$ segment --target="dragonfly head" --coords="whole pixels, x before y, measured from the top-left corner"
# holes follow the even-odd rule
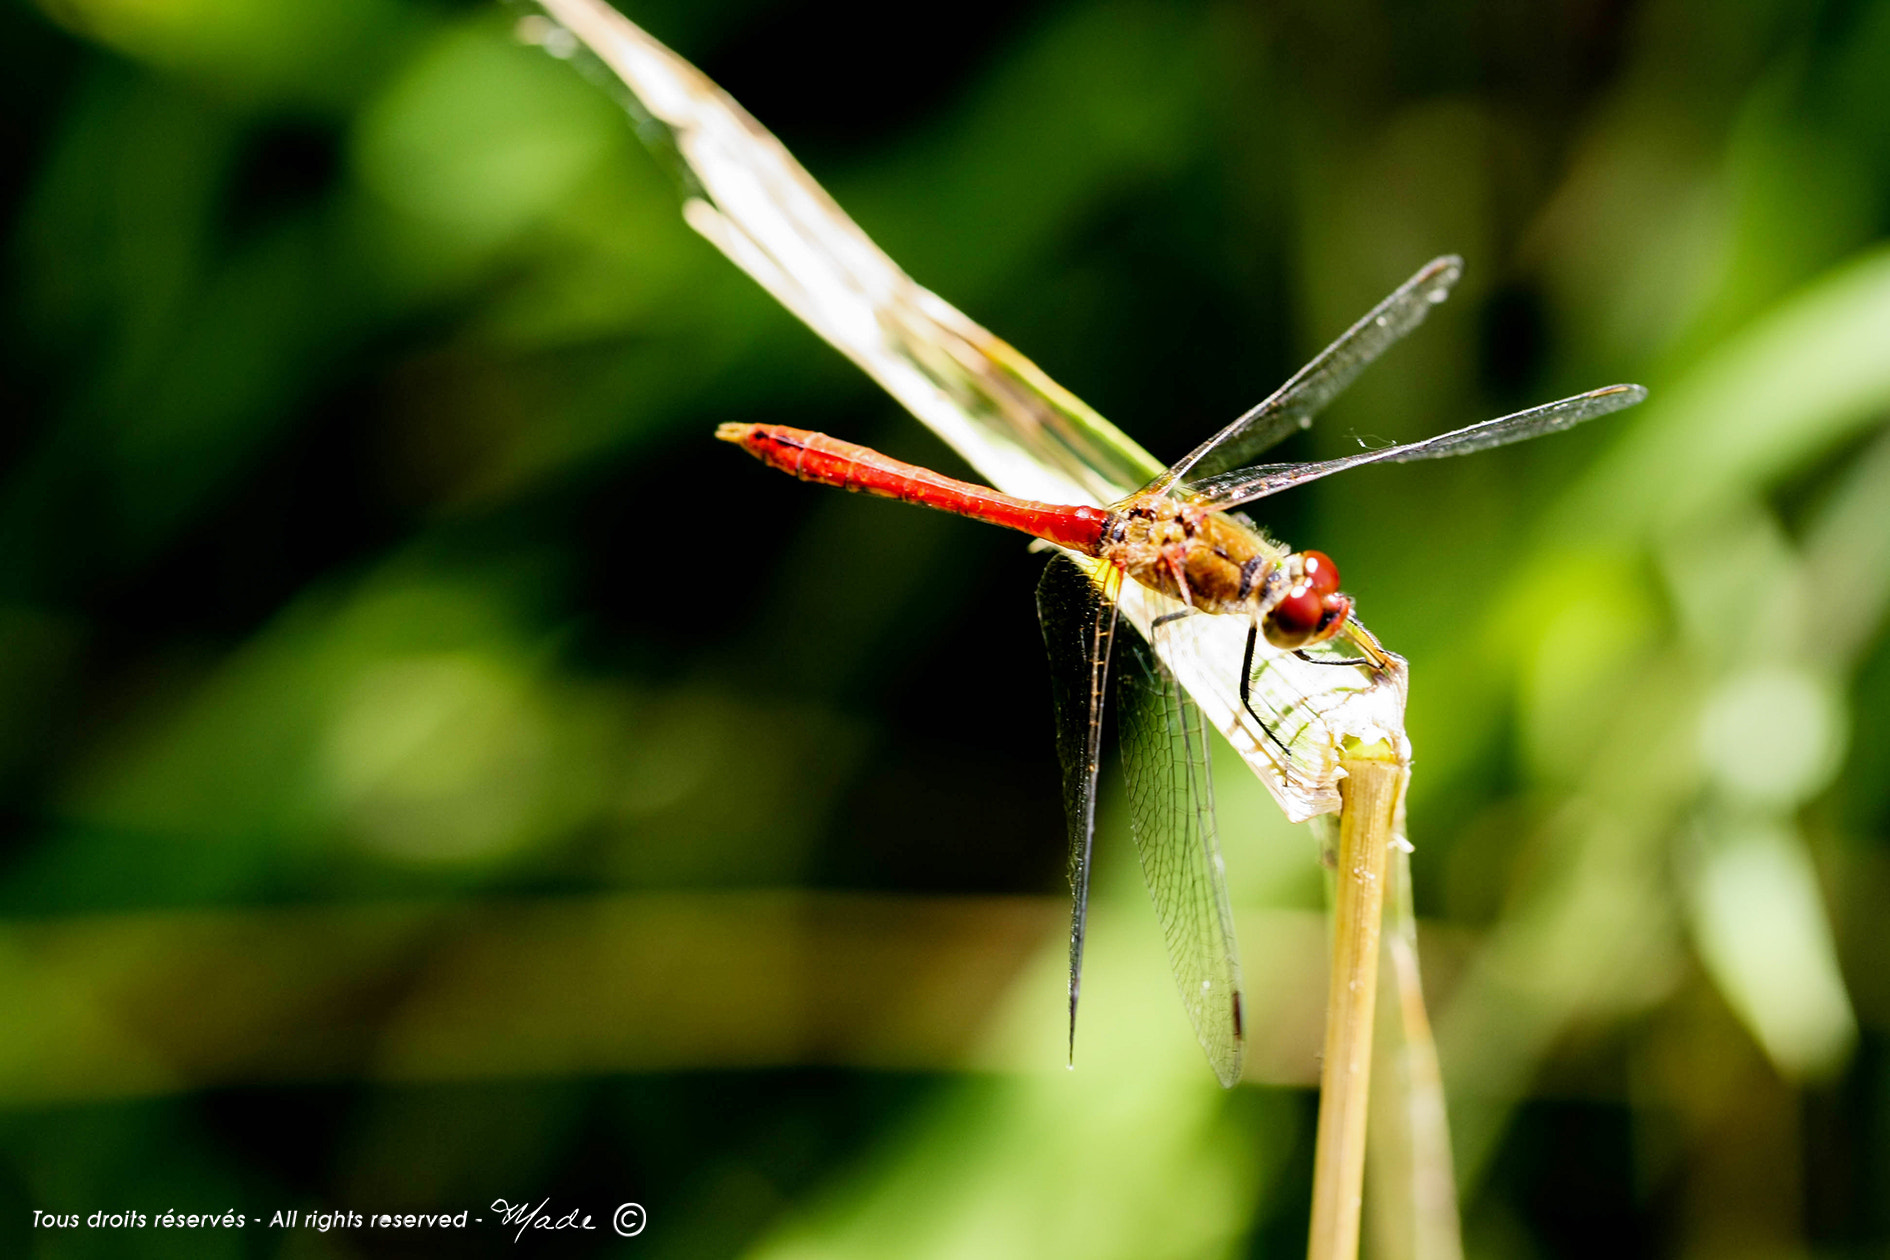
[[[1344,626],[1352,610],[1352,599],[1339,592],[1340,577],[1335,564],[1323,552],[1307,551],[1292,556],[1286,561],[1287,593],[1270,607],[1264,616],[1262,628],[1268,642],[1275,647],[1288,650],[1301,648],[1330,639]]]

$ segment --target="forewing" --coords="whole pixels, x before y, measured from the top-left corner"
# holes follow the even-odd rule
[[[1077,1009],[1080,995],[1102,727],[1111,650],[1115,635],[1120,570],[1106,567],[1099,582],[1068,556],[1058,552],[1046,567],[1038,588],[1038,610],[1050,666],[1057,751],[1061,767],[1073,904],[1069,950],[1069,1037],[1072,1062]]]
[[[1461,274],[1462,258],[1446,255],[1431,261],[1371,310],[1274,393],[1196,448],[1153,482],[1150,489],[1165,491],[1178,482],[1188,483],[1246,465],[1292,433],[1303,428],[1367,366],[1395,342],[1418,326],[1434,306],[1442,302]]]
[[[1043,501],[1107,503],[1124,497],[1161,470],[1143,450],[1017,351],[910,278],[855,224],[776,139],[700,71],[599,0],[538,0],[547,13],[579,39],[630,89],[645,139],[675,153],[688,222],[827,341],[849,357],[1000,488]]]
[[[1647,396],[1643,386],[1622,384],[1610,386],[1467,427],[1418,442],[1382,448],[1314,463],[1255,466],[1193,483],[1189,497],[1211,509],[1224,510],[1360,465],[1383,462],[1401,463],[1460,455],[1511,444],[1565,429],[1636,404]]]
[[[1197,708],[1149,648],[1137,636],[1125,635],[1118,653],[1118,716],[1134,837],[1146,885],[1155,904],[1180,995],[1199,1040],[1223,1086],[1232,1086],[1240,1076],[1243,1051],[1243,1000],[1233,921],[1216,833],[1207,726]]]

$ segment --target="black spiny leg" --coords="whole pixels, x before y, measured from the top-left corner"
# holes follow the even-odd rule
[[[1240,677],[1239,692],[1242,705],[1245,710],[1284,754],[1291,756],[1290,750],[1279,738],[1265,720],[1260,717],[1251,705],[1251,681],[1259,622],[1251,621],[1246,641]]]
[[[1305,662],[1317,665],[1340,666],[1375,666],[1379,663],[1368,658],[1362,657],[1330,659],[1313,657],[1301,649],[1295,649],[1293,655]]]

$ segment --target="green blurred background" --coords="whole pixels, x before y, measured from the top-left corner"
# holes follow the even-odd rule
[[[672,190],[606,91],[509,35],[517,10],[402,0],[49,0],[0,8],[0,162],[6,234],[0,504],[0,1249],[11,1255],[1289,1256],[1303,1254],[1324,963],[1316,848],[1231,760],[1219,780],[1256,1033],[1246,1086],[1223,1094],[1192,1044],[1109,796],[1077,1072],[1061,1070],[1062,855],[1047,686],[1030,596],[1040,562],[997,530],[794,485],[709,439],[721,420],[814,426],[959,472],[952,455],[680,223]],[[1890,1247],[1890,651],[1890,4],[1596,0],[1553,3],[961,4],[917,14],[748,0],[646,0],[629,13],[748,105],[902,264],[1166,458],[1251,404],[1432,254],[1467,256],[1458,294],[1288,452],[1306,458],[1426,433],[1619,379],[1648,384],[1649,404],[1566,436],[1458,462],[1358,471],[1264,505],[1270,529],[1336,556],[1371,628],[1412,662],[1414,876],[1473,1256],[1864,1256]],[[494,1230],[433,1245],[357,1232],[35,1230],[32,1211],[451,1211],[549,1197],[556,1208],[645,1204],[647,1232],[514,1243]]]

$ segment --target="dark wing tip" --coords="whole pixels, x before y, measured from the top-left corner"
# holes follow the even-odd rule
[[[1072,977],[1069,996],[1068,1052],[1069,1066],[1073,1067],[1078,1001],[1078,988],[1076,980]]]
[[[1243,1072],[1245,1041],[1244,1016],[1244,1001],[1241,993],[1237,988],[1231,995],[1232,1008],[1231,1017],[1233,1037],[1225,1055],[1220,1057],[1210,1053],[1211,1066],[1223,1088],[1231,1089],[1239,1083]]]

